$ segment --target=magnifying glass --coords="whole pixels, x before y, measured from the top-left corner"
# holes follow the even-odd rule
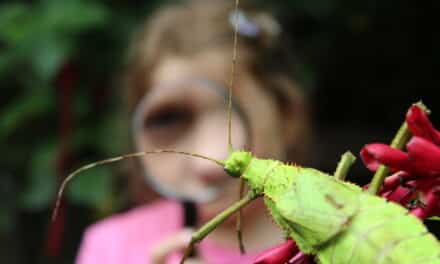
[[[148,95],[141,100],[135,109],[133,121],[133,136],[136,148],[140,151],[156,149],[171,149],[195,153],[202,149],[206,153],[196,153],[219,159],[227,158],[228,150],[227,130],[228,126],[228,89],[223,85],[215,81],[199,77],[194,77],[165,84],[151,89]],[[218,168],[214,175],[206,175],[195,169],[194,162],[203,163],[211,163],[207,160],[201,160],[193,161],[194,157],[156,154],[140,159],[147,183],[161,195],[181,201],[184,209],[184,226],[195,226],[197,219],[195,203],[209,203],[218,198],[229,181],[235,180],[225,175],[222,168]],[[232,135],[232,142],[235,149],[249,149],[251,136],[248,119],[238,103],[233,99],[231,113]],[[216,164],[196,164],[201,166],[219,166]]]

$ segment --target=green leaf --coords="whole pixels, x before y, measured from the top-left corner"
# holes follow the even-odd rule
[[[53,93],[47,89],[42,88],[38,90],[32,90],[25,94],[15,101],[11,102],[8,106],[1,108],[2,114],[0,117],[0,141],[4,140],[7,137],[16,130],[22,125],[29,121],[33,118],[44,114],[54,109],[55,107],[54,103],[55,101]]]
[[[21,3],[10,3],[0,5],[0,40],[4,41],[10,45],[16,43],[20,41],[20,37],[24,34],[26,30],[26,26],[29,21],[30,15],[31,14],[29,6]]]
[[[69,41],[53,35],[54,36],[45,36],[44,39],[40,39],[33,42],[33,47],[35,51],[30,57],[32,66],[37,76],[41,80],[45,82],[49,82],[55,78],[58,70],[67,59],[72,52],[72,48],[69,44],[68,45]]]
[[[123,151],[124,151],[129,144],[131,139],[127,130],[128,125],[126,121],[121,114],[115,113],[111,113],[110,117],[102,121],[99,127],[96,129],[97,133],[95,140],[97,146],[101,150],[108,155],[119,155]]]
[[[77,204],[88,206],[96,208],[101,208],[105,207],[107,203],[111,203],[113,191],[112,178],[112,174],[110,169],[105,167],[97,167],[86,171],[80,174],[75,178],[72,181],[68,187],[67,186],[66,194],[70,201]]]
[[[432,216],[434,217],[427,218],[427,220],[436,221],[440,221],[440,217],[438,216]]]
[[[45,144],[35,152],[30,163],[29,169],[30,169],[27,185],[22,197],[22,207],[29,210],[41,210],[49,207],[53,200],[55,194],[56,178],[56,170],[55,165],[56,149],[55,144]]]
[[[14,67],[18,67],[17,72],[23,68],[19,65],[30,65],[33,71],[23,73],[24,77],[34,72],[43,81],[48,82],[52,80],[61,64],[68,58],[72,57],[75,51],[79,45],[76,43],[81,42],[79,35],[98,28],[102,26],[110,20],[110,14],[106,6],[98,3],[73,0],[59,1],[48,0],[33,4],[5,4],[0,6],[0,41],[5,51],[0,53],[0,76],[9,69],[5,66]]]

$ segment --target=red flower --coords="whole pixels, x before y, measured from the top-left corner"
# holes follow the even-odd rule
[[[396,173],[386,178],[383,187],[378,193],[383,197],[401,204],[411,210],[413,214],[420,218],[440,215],[440,206],[439,202],[440,194],[440,132],[435,129],[424,111],[417,106],[413,105],[409,110],[406,117],[408,127],[412,133],[413,137],[406,146],[407,152],[400,151],[384,144],[376,143],[366,145],[361,151],[361,156],[364,163],[370,170],[376,170],[380,164],[388,165]]]
[[[288,240],[281,244],[267,250],[262,253],[258,256],[254,262],[254,264],[286,264],[284,263],[293,264],[310,264],[314,263],[310,256],[304,254],[304,253],[300,252],[296,244],[293,240]]]
[[[440,132],[435,129],[424,111],[420,107],[413,105],[409,110],[406,117],[406,121],[409,128],[414,135],[425,139],[432,142],[437,145],[440,145]]]
[[[424,177],[431,176],[440,176],[440,147],[429,141],[423,138],[415,136],[410,141],[407,145],[407,149],[409,157],[414,173]]]
[[[364,146],[360,153],[362,159],[367,168],[373,171],[377,170],[380,164],[384,164],[394,169],[404,170],[405,171],[410,170],[409,158],[407,153],[391,147],[385,144],[379,143],[373,143]]]

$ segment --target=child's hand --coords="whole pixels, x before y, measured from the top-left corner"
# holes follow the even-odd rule
[[[161,241],[155,246],[153,248],[151,252],[151,264],[165,264],[168,256],[175,252],[180,250],[184,250],[188,245],[190,241],[193,230],[189,229],[185,229]],[[190,258],[185,261],[185,264],[202,264],[206,263],[199,258]]]

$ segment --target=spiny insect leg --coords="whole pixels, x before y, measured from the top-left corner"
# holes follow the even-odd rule
[[[224,222],[227,218],[248,204],[259,196],[252,191],[249,191],[244,198],[235,203],[212,219],[201,227],[201,228],[192,234],[191,240],[189,244],[184,253],[184,255],[180,263],[180,264],[184,264],[185,260],[189,257],[195,245],[202,240],[219,225]]]
[[[240,252],[243,254],[245,254],[245,249],[242,236],[242,213],[241,209],[238,211],[236,228],[238,241]],[[244,188],[245,186],[244,181],[241,177],[240,179],[239,194],[240,200],[242,199],[244,192]]]

